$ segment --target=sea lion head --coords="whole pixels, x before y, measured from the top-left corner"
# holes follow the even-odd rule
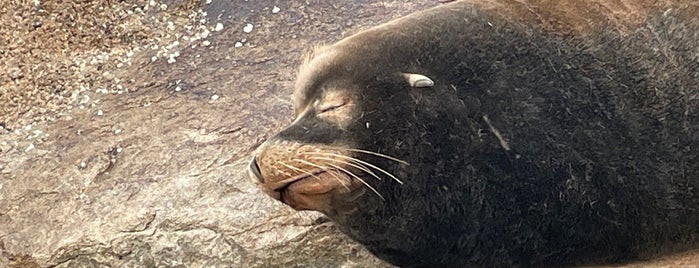
[[[320,211],[335,221],[344,232],[367,247],[380,257],[396,264],[417,263],[406,257],[415,251],[429,253],[429,248],[442,232],[431,229],[447,230],[451,226],[439,222],[453,217],[443,214],[444,218],[432,213],[431,204],[445,204],[444,210],[460,201],[453,194],[462,195],[466,192],[443,193],[451,186],[460,187],[460,183],[447,182],[449,170],[455,170],[464,158],[453,148],[467,148],[462,144],[469,138],[450,136],[448,128],[468,124],[455,119],[453,115],[468,115],[467,106],[455,96],[454,89],[440,82],[439,75],[414,64],[407,64],[391,60],[382,62],[376,59],[358,56],[349,42],[341,42],[331,46],[317,49],[302,65],[293,95],[295,118],[291,124],[270,138],[257,149],[250,165],[250,173],[254,182],[270,196],[296,209]],[[440,198],[448,198],[448,202],[434,201]],[[436,225],[427,226],[420,223],[426,221]],[[468,228],[468,224],[461,224],[458,228]]]
[[[378,256],[397,265],[417,264],[419,259],[429,260],[452,247],[454,241],[441,239],[453,231],[464,233],[473,226],[471,222],[456,223],[452,220],[463,218],[469,213],[467,191],[460,191],[471,181],[461,180],[454,182],[453,171],[460,172],[467,157],[463,152],[473,146],[472,141],[480,135],[468,117],[478,109],[478,102],[470,103],[468,98],[458,98],[454,86],[447,83],[445,70],[427,67],[444,60],[433,57],[435,49],[443,49],[447,39],[435,39],[430,35],[406,36],[392,27],[413,23],[413,18],[408,17],[373,29],[367,30],[329,46],[316,48],[301,65],[292,97],[296,115],[292,123],[271,137],[256,150],[250,164],[250,177],[268,195],[296,209],[320,211],[336,222],[343,232],[361,243]],[[408,38],[412,44],[394,41]],[[436,17],[445,15],[434,12],[426,15]],[[449,22],[462,23],[463,19],[455,18]],[[449,60],[463,60],[450,56]],[[483,23],[474,26],[489,27]],[[435,252],[431,247],[442,248]]]
[[[405,176],[404,167],[411,165],[406,161],[393,156],[385,146],[399,147],[399,144],[385,144],[387,136],[395,135],[386,129],[393,126],[394,112],[405,109],[399,103],[400,98],[407,99],[409,90],[429,88],[435,83],[425,75],[388,70],[370,75],[368,70],[349,68],[340,47],[317,47],[307,58],[302,65],[293,96],[296,117],[291,124],[269,139],[258,148],[250,164],[250,176],[267,194],[298,210],[316,210],[334,218],[348,215],[357,210],[359,205],[368,203],[357,200],[367,194],[380,203],[387,201],[379,189],[381,182],[395,187],[403,183],[401,177]]]

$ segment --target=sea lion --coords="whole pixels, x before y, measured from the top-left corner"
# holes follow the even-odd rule
[[[553,267],[624,262],[699,247],[699,35],[698,3],[694,1],[638,1],[628,6],[625,1],[460,1],[419,12],[352,35],[334,44],[316,48],[301,66],[293,95],[295,121],[258,147],[250,165],[251,178],[268,194],[295,209],[323,211],[349,236],[386,261],[402,267]]]

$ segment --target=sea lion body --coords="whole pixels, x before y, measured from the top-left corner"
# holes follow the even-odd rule
[[[496,0],[479,3],[459,1],[422,12],[355,34],[331,46],[317,49],[301,67],[294,95],[297,119],[258,148],[250,169],[254,180],[270,195],[298,209],[318,210],[329,216],[349,236],[363,244],[377,256],[399,266],[546,267],[623,262],[699,247],[699,26],[697,4],[691,2],[642,7],[630,20],[592,20],[583,25],[536,16],[546,12],[533,10],[520,3],[500,4]],[[406,82],[416,73],[433,83]]]

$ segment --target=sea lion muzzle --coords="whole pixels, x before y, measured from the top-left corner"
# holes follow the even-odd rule
[[[307,144],[302,142],[285,140],[278,137],[273,137],[261,146],[254,155],[248,167],[249,176],[254,183],[269,196],[286,204],[297,210],[314,210],[323,212],[329,215],[338,214],[338,208],[342,207],[346,210],[352,208],[346,208],[348,204],[355,200],[365,192],[365,185],[361,178],[362,172],[353,169],[358,164],[350,162],[351,157],[347,150],[339,147],[319,144]]]

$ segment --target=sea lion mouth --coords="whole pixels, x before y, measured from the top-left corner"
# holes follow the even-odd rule
[[[333,202],[340,200],[345,201],[352,201],[362,194],[362,184],[348,174],[338,169],[322,169],[293,177],[267,185],[269,192],[274,198],[298,210],[314,210],[323,212],[331,210],[333,206]]]

